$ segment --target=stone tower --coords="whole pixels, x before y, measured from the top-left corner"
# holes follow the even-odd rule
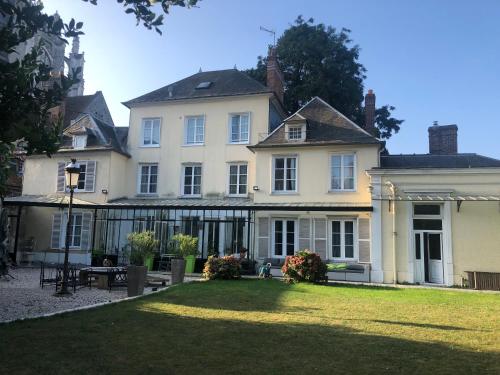
[[[84,59],[84,53],[79,53],[79,37],[77,36],[73,38],[72,49],[69,55],[65,60],[68,67],[68,76],[71,77],[79,69],[81,70],[77,73],[77,77],[79,80],[79,82],[73,85],[68,92],[68,96],[82,96],[84,91],[84,81],[83,77]]]

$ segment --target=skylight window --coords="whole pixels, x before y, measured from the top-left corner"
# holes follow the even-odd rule
[[[208,81],[203,82],[199,83],[196,87],[196,89],[205,89],[209,88],[212,84],[212,82]]]

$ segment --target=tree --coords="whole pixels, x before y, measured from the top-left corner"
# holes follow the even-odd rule
[[[7,178],[10,172],[9,163],[15,149],[23,149],[28,155],[34,153],[44,153],[48,156],[57,151],[60,142],[62,118],[51,116],[48,110],[61,104],[70,88],[76,81],[77,72],[72,72],[71,77],[60,76],[54,77],[49,66],[43,61],[44,47],[43,43],[34,46],[30,52],[10,63],[7,56],[16,53],[15,47],[28,41],[41,32],[49,37],[57,38],[66,43],[68,39],[82,34],[83,23],[71,19],[67,24],[58,16],[47,15],[43,11],[43,4],[36,0],[0,0],[0,150],[0,197],[4,195]],[[161,34],[160,26],[163,25],[164,15],[155,13],[152,6],[161,5],[161,13],[168,14],[171,6],[194,7],[199,0],[115,0],[124,6],[125,13],[135,15],[137,24],[142,23],[147,29],[154,30]],[[82,0],[94,5],[98,5],[98,0]]]
[[[314,24],[314,19],[304,20],[300,15],[292,26],[288,28],[278,40],[276,46],[278,62],[282,71],[285,85],[285,109],[292,114],[314,96],[318,96],[331,104],[343,114],[358,124],[364,124],[363,94],[366,69],[359,61],[360,46],[352,44],[349,34],[350,30],[344,28],[339,31],[332,27],[321,24]],[[391,117],[391,112],[395,110],[394,106],[386,105],[377,109],[375,119],[377,129],[381,138],[387,139],[398,132],[403,121]],[[250,76],[265,84],[267,59],[259,55],[256,67],[246,71]]]

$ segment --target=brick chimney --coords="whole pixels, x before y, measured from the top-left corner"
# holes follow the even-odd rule
[[[268,52],[267,71],[267,87],[271,89],[282,104],[284,103],[284,82],[282,74],[278,64],[277,58],[276,47],[270,47]]]
[[[375,127],[375,106],[376,96],[371,88],[365,96],[365,120],[364,129],[373,135],[377,134]]]
[[[455,154],[458,152],[457,141],[457,135],[458,129],[457,125],[438,125],[438,121],[434,121],[434,125],[428,128],[429,140],[429,153],[432,154],[444,155]]]

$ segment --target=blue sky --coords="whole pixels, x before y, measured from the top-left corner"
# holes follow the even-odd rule
[[[352,40],[361,47],[360,61],[367,69],[366,89],[375,89],[378,105],[389,104],[396,106],[395,116],[406,120],[401,131],[388,142],[390,153],[424,153],[428,151],[427,128],[435,119],[441,124],[456,123],[459,127],[459,152],[474,152],[500,158],[500,21],[500,1],[424,0],[405,1],[391,0],[272,0],[202,0],[196,9],[174,9],[166,18],[163,37],[140,26],[136,27],[134,17],[125,14],[116,0],[100,0],[97,7],[79,0],[44,0],[46,10],[51,13],[57,10],[67,22],[71,17],[84,22],[85,35],[81,39],[81,48],[85,53],[85,93],[90,94],[98,90],[103,91],[116,125],[128,126],[128,109],[120,103],[195,73],[201,68],[207,70],[233,68],[244,69],[254,66],[258,55],[265,54],[272,37],[259,30],[259,26],[275,29],[279,35],[300,15],[338,28],[345,27],[352,30]]]

